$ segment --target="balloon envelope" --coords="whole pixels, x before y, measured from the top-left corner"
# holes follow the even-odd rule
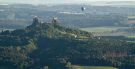
[[[86,8],[85,7],[81,7],[81,9],[83,12]]]

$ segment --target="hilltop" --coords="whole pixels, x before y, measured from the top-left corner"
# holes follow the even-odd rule
[[[45,23],[40,22],[38,18],[36,17],[35,17],[32,24],[24,29],[20,29],[12,31],[2,31],[0,34],[0,62],[1,66],[8,66],[13,68],[14,69],[42,69],[47,66],[50,69],[70,69],[70,66],[67,66],[67,64],[90,66],[112,66],[117,67],[121,69],[133,69],[134,67],[135,61],[131,60],[135,58],[134,54],[135,54],[134,49],[135,51],[135,43],[128,42],[124,41],[107,39],[95,37],[90,33],[76,29],[69,28],[61,26],[58,22],[54,20],[50,23],[45,22]]]

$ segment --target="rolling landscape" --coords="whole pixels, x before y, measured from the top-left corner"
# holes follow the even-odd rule
[[[91,4],[87,4],[87,3],[83,5],[79,3],[80,4],[59,4],[52,5],[45,4],[47,5],[41,4],[36,5],[30,4],[0,4],[0,69],[134,69],[135,67],[135,9],[134,2],[130,1],[124,1],[120,3],[119,2],[102,2],[92,2]]]

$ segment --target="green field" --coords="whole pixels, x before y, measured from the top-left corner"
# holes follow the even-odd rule
[[[122,28],[127,28],[125,27],[93,27],[89,28],[82,28],[80,29],[88,32],[110,32],[115,31]]]
[[[130,27],[111,27],[113,26],[109,27],[108,26],[106,27],[95,27],[83,28],[79,28],[84,31],[96,33],[97,32],[111,32],[116,31],[120,29],[128,29]]]
[[[128,16],[128,19],[132,19],[135,18],[135,16]]]
[[[129,35],[126,37],[131,38],[135,38],[135,34],[133,35]]]
[[[106,66],[73,66],[73,69],[117,69],[117,68]]]

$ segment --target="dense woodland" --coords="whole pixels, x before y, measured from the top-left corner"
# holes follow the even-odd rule
[[[91,66],[89,65],[96,66],[111,66],[116,67],[120,69],[134,69],[135,67],[135,43],[133,42],[129,42],[122,40],[110,39],[98,37],[95,37],[90,33],[76,29],[67,28],[59,25],[58,23],[41,23],[36,19],[34,19],[32,25],[28,26],[24,29],[20,29],[12,31],[5,30],[0,33],[0,66],[7,66],[13,69],[62,69],[71,69],[71,63],[72,65],[76,65]]]

